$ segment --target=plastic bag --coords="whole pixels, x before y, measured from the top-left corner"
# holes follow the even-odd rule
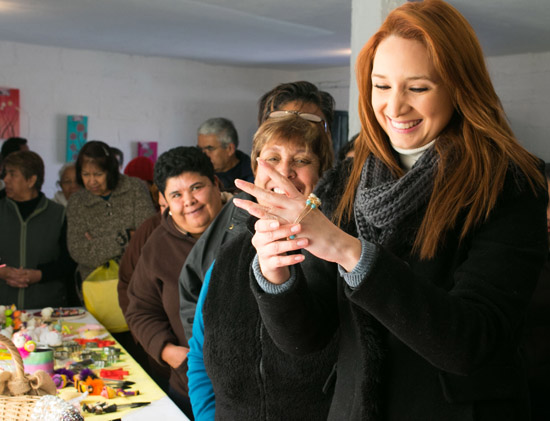
[[[110,333],[118,333],[128,331],[128,327],[119,304],[117,291],[119,266],[115,260],[110,261],[94,270],[82,283],[82,291],[85,307]]]

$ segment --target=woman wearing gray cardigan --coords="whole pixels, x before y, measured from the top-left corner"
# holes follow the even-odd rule
[[[119,173],[116,157],[111,153],[108,145],[99,141],[91,141],[86,143],[80,152],[76,164],[78,184],[85,188],[71,195],[67,207],[68,235],[68,246],[70,254],[77,263],[80,276],[84,279],[97,267],[112,259],[119,260],[129,241],[131,235],[141,224],[146,219],[155,212],[153,204],[147,188],[140,180],[128,177]]]

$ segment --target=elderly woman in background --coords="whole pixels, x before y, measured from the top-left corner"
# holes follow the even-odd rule
[[[118,161],[108,145],[100,141],[89,141],[82,147],[76,162],[77,182],[84,188],[72,195],[67,205],[68,241],[68,248],[73,258],[77,263],[80,276],[83,281],[96,268],[107,263],[113,258],[117,263],[123,254],[133,233],[148,217],[153,215],[155,211],[148,189],[141,180],[120,174]],[[118,308],[108,317],[116,317],[116,326],[107,326],[113,335],[132,355],[136,352],[133,338],[124,323],[122,311]],[[112,293],[117,294],[115,289]]]
[[[286,355],[280,351],[269,337],[250,289],[248,273],[255,251],[251,243],[254,221],[237,208],[241,221],[234,220],[232,228],[237,233],[226,241],[218,252],[213,268],[207,273],[196,309],[189,359],[189,389],[196,420],[219,419],[259,420],[264,419],[283,420],[325,420],[331,403],[332,384],[329,380],[336,358],[336,341],[312,355],[303,358]],[[261,167],[257,165],[257,158],[269,162],[299,191],[306,196],[310,194],[323,173],[332,166],[332,144],[323,120],[317,115],[295,111],[279,112],[275,111],[269,114],[254,136],[252,154],[252,161],[256,187],[277,193],[281,191],[279,181],[274,179]],[[326,288],[336,296],[335,283],[331,286],[319,282],[311,288]]]
[[[61,190],[56,192],[54,196],[53,201],[62,205],[66,206],[71,195],[80,189],[80,187],[77,182],[76,173],[76,168],[75,163],[65,163],[61,168],[59,172],[59,179],[56,184],[60,187]]]
[[[128,306],[125,312],[125,316],[132,333],[147,352],[161,365],[171,369],[169,395],[188,416],[192,417],[189,400],[186,374],[188,345],[179,314],[178,276],[181,268],[193,245],[214,219],[222,207],[221,185],[215,174],[211,161],[200,149],[193,147],[177,147],[161,155],[155,165],[155,182],[168,205],[168,209],[163,213],[160,225],[151,234],[144,246],[128,287]]]
[[[67,207],[68,237],[68,246],[70,254],[77,263],[81,278],[85,279],[95,268],[106,263],[111,259],[119,260],[123,253],[133,232],[140,226],[143,221],[154,214],[154,207],[149,193],[143,181],[120,174],[118,170],[118,162],[108,145],[100,141],[89,141],[81,148],[76,164],[77,182],[83,189],[73,194],[69,200]]]
[[[0,199],[0,281],[0,304],[8,305],[14,304],[21,309],[41,308],[48,306],[54,307],[67,305],[67,289],[73,274],[75,266],[67,251],[66,242],[66,224],[64,207],[46,198],[40,190],[44,180],[44,164],[39,155],[29,150],[11,153],[4,161],[6,196]]]

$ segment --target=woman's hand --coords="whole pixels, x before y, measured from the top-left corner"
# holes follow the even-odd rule
[[[32,269],[16,268],[7,266],[0,269],[0,278],[4,279],[9,286],[16,288],[25,288],[32,284],[36,283],[40,281],[42,277],[42,272],[39,270]]]
[[[275,283],[280,283],[287,279],[289,274],[287,266],[301,262],[299,255],[285,255],[289,251],[305,248],[314,255],[324,260],[338,263],[348,272],[354,268],[360,258],[361,250],[361,242],[356,238],[349,235],[336,226],[317,209],[311,211],[297,224],[293,223],[305,208],[307,197],[301,194],[288,179],[280,174],[264,161],[258,159],[258,165],[262,165],[272,179],[276,181],[282,194],[265,190],[241,180],[235,180],[235,184],[242,190],[256,197],[258,203],[238,199],[234,199],[235,205],[247,211],[252,215],[260,218],[255,227],[256,232],[253,238],[253,244],[257,250],[262,272],[269,281]],[[290,235],[295,235],[296,239],[286,240]],[[287,268],[285,273],[280,269]],[[286,275],[286,279],[281,280]]]
[[[161,355],[162,360],[169,364],[172,368],[177,369],[185,360],[189,351],[189,348],[168,343],[162,350]]]
[[[264,277],[270,282],[276,284],[281,284],[287,281],[291,275],[288,266],[302,262],[304,258],[303,254],[286,254],[290,251],[294,251],[305,247],[309,244],[307,238],[303,238],[288,240],[287,238],[300,232],[300,225],[290,225],[288,224],[281,226],[278,220],[274,219],[259,219],[255,225],[255,233],[252,239],[252,244],[256,248],[261,271]]]

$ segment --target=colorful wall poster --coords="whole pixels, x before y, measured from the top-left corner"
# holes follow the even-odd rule
[[[5,88],[0,88],[0,139],[4,140],[11,137],[20,137],[19,120],[20,109],[19,106],[19,89]]]
[[[67,118],[67,139],[66,162],[75,162],[79,152],[82,147],[87,140],[87,127],[88,117],[79,115],[69,115]]]
[[[157,158],[157,142],[138,142],[138,151],[137,155],[139,156],[143,156],[148,158],[154,163],[156,162]]]

